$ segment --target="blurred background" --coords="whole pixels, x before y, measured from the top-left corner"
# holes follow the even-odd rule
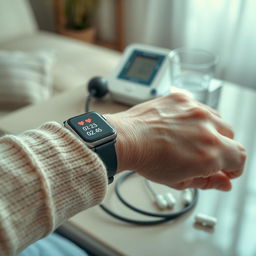
[[[98,41],[111,42],[115,41],[117,45],[112,47],[121,50],[129,44],[137,42],[159,46],[172,49],[183,46],[204,49],[214,53],[220,57],[217,73],[217,77],[237,83],[243,86],[256,88],[255,66],[256,54],[256,33],[254,27],[256,23],[256,17],[254,13],[256,6],[256,2],[252,0],[183,0],[103,0],[99,1],[93,1],[96,5],[94,24],[97,30],[96,35]],[[44,30],[57,31],[56,21],[59,17],[54,8],[51,1],[30,0],[40,28]],[[52,0],[53,2],[61,4],[61,0]]]

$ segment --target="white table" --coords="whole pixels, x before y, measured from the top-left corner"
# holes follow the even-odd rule
[[[100,255],[166,255],[183,256],[187,255],[194,256],[256,256],[256,172],[252,172],[256,169],[256,140],[255,136],[256,124],[256,95],[254,91],[226,83],[223,91],[219,109],[224,119],[234,127],[237,140],[247,147],[248,157],[245,174],[234,182],[234,187],[231,192],[203,191],[200,194],[199,202],[194,211],[181,218],[173,223],[149,227],[143,227],[133,226],[118,222],[107,215],[96,206],[73,217],[70,221],[83,235],[82,239],[96,248]],[[0,128],[13,133],[36,127],[45,121],[54,120],[61,122],[69,117],[83,112],[84,102],[84,96],[83,89],[79,88],[66,92],[50,100],[14,113],[0,120]],[[123,186],[123,191],[132,202],[148,209],[152,207],[146,196],[145,189],[141,184],[141,180],[134,178]],[[197,229],[193,225],[193,218],[198,211],[218,217],[218,223],[213,233]],[[93,109],[100,112],[116,112],[126,109],[126,106],[114,103],[108,99],[93,104]],[[119,204],[113,195],[112,190],[113,186],[110,186],[106,202],[114,210],[129,217],[136,216]]]

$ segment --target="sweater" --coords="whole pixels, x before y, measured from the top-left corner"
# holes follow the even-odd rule
[[[72,133],[61,125],[55,122],[49,122],[36,129],[28,131],[16,136],[12,135],[8,135],[0,138],[0,255],[15,255],[34,242],[46,236],[53,231],[66,220],[81,211],[100,203],[104,198],[106,192],[107,182],[106,170],[100,158]]]

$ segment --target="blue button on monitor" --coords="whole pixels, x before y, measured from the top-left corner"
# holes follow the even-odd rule
[[[150,93],[151,95],[155,96],[157,94],[157,90],[155,88],[151,90]]]

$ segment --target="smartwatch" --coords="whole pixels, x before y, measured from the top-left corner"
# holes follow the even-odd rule
[[[101,158],[107,169],[108,181],[109,184],[113,182],[117,169],[117,158],[116,154],[115,145],[117,134],[115,130],[107,121],[103,116],[95,112],[89,112],[84,114],[76,116],[64,121],[64,126],[72,132],[77,136],[91,149],[98,154],[99,157]]]

